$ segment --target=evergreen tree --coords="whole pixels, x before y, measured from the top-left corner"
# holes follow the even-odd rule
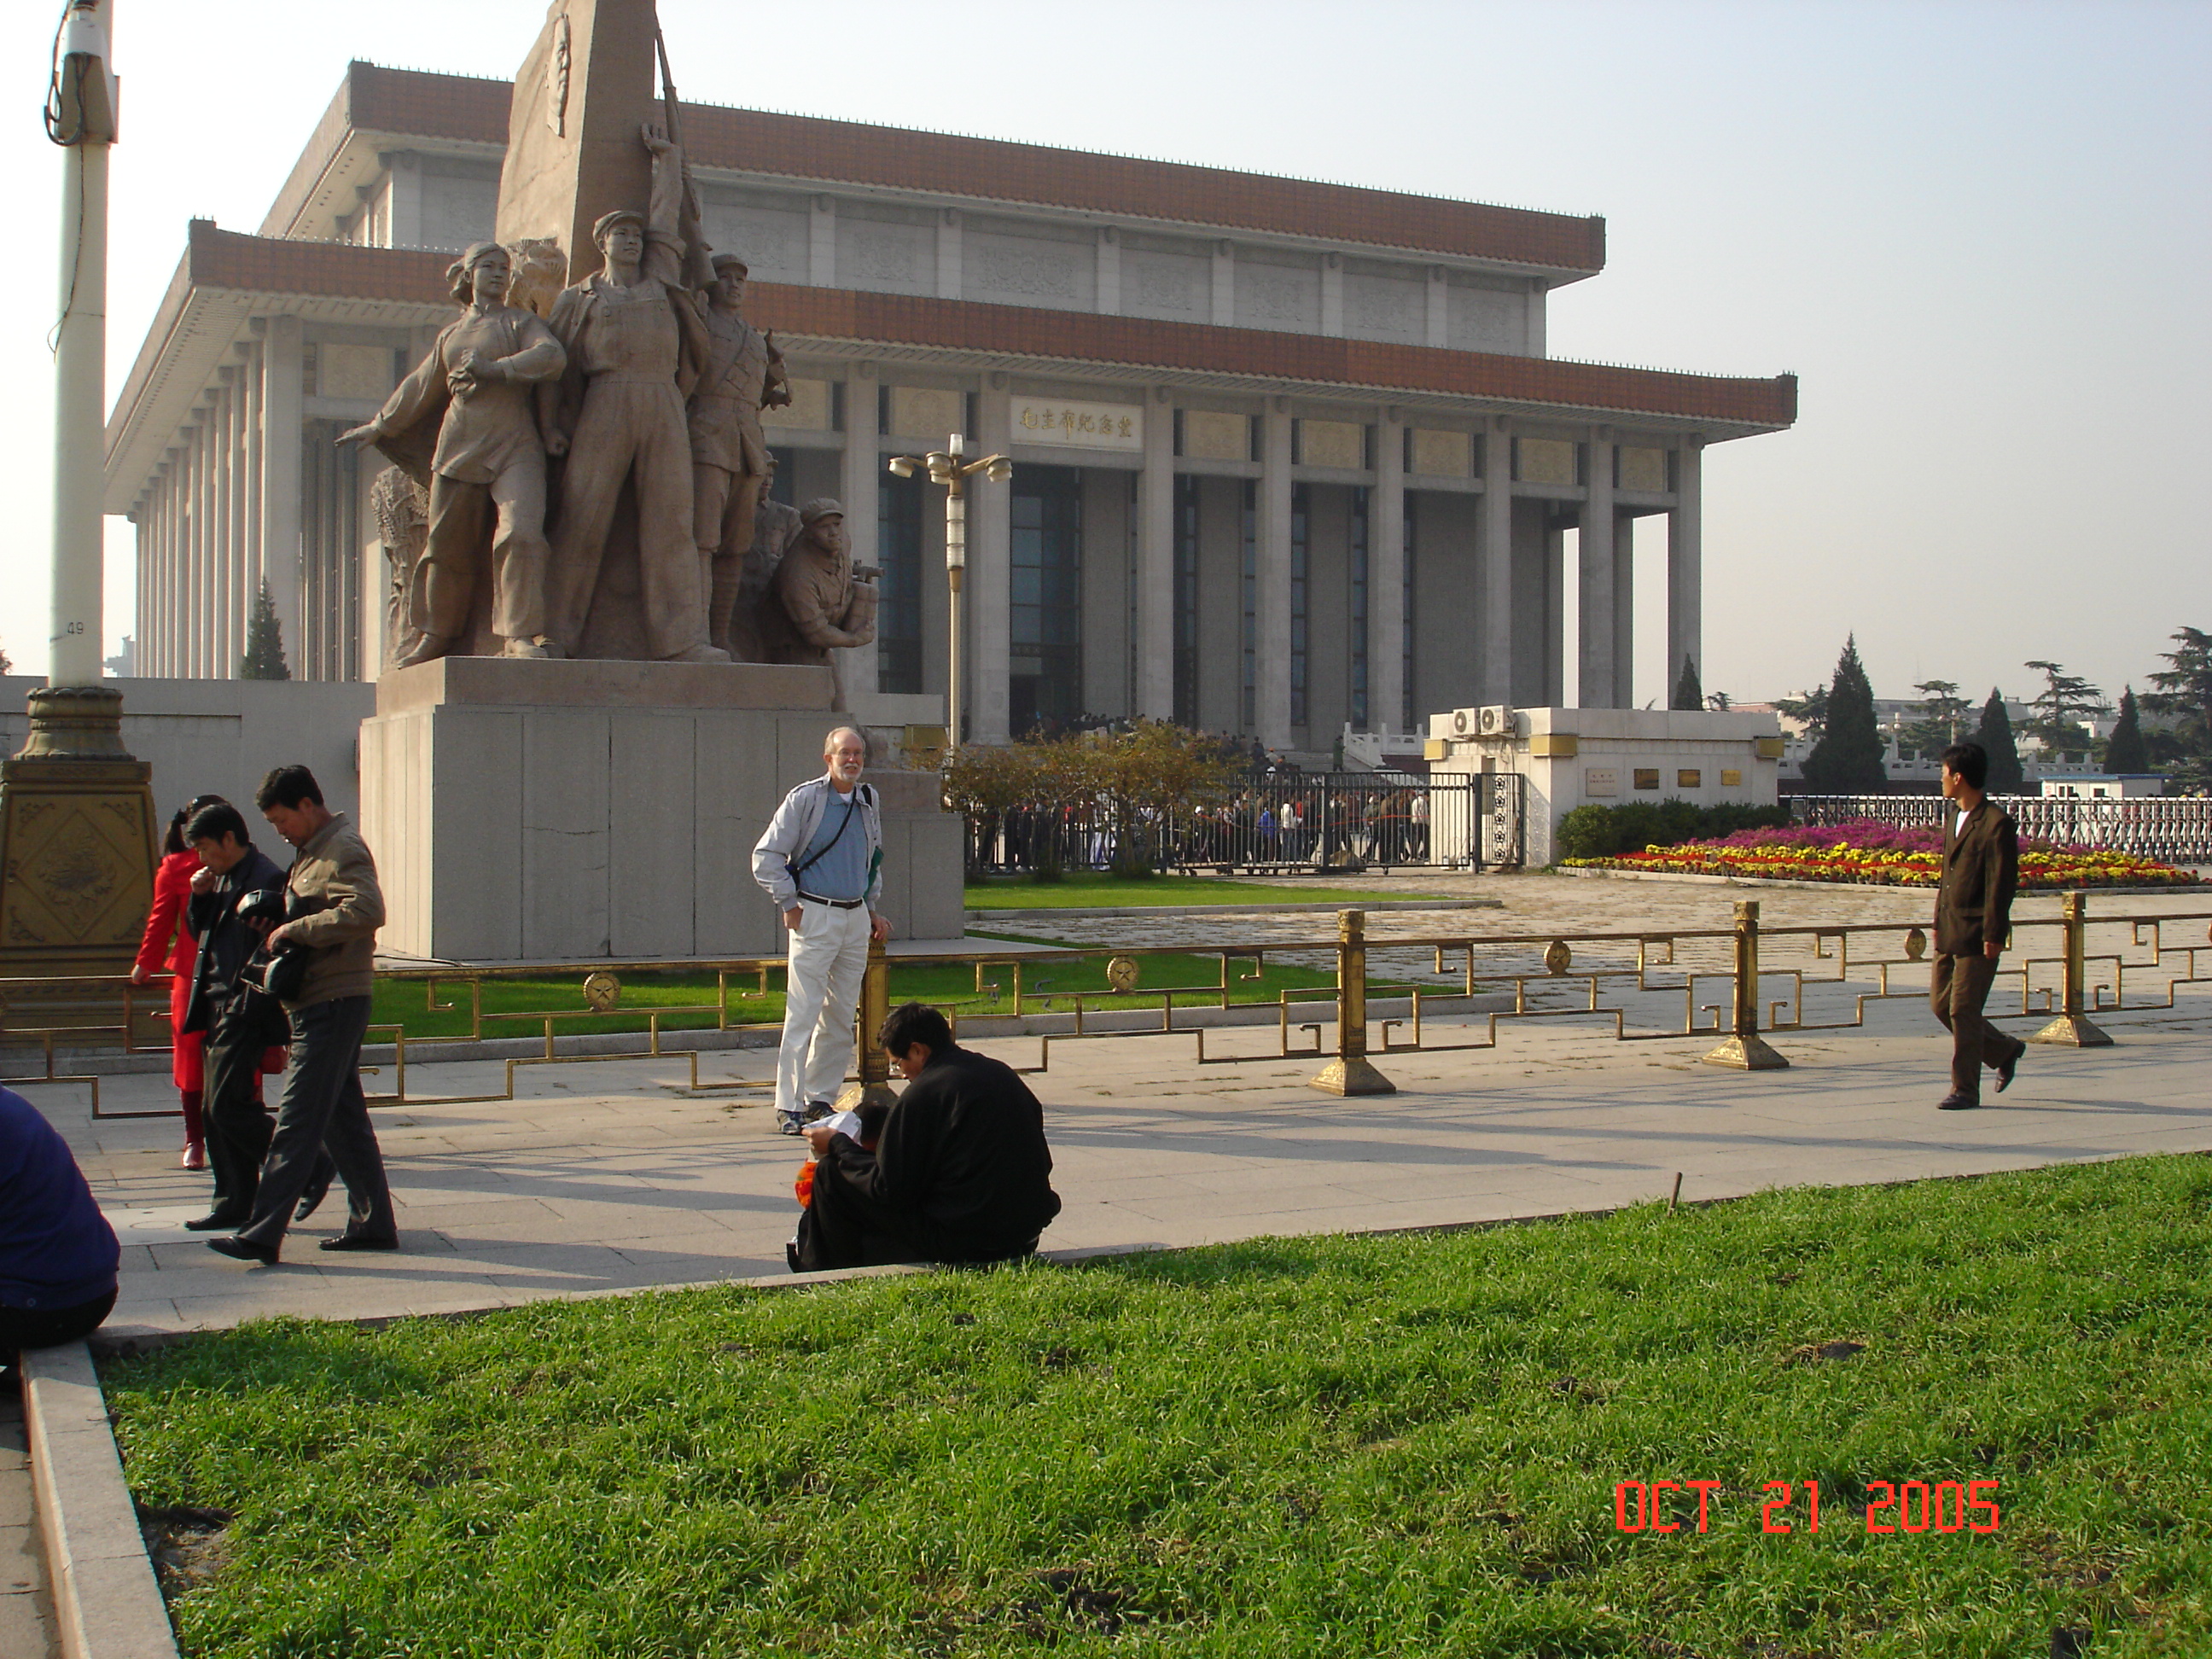
[[[1972,740],[1981,745],[1989,758],[1985,787],[1989,793],[2002,795],[2019,793],[2024,786],[2024,771],[2019,757],[2011,721],[2001,692],[1993,687]]]
[[[1696,662],[1686,653],[1680,678],[1670,706],[1676,710],[1702,710],[1706,707]]]
[[[2161,747],[2173,758],[2172,776],[2181,788],[2203,788],[2212,785],[2212,633],[2185,626],[2170,636],[2178,649],[2160,655],[2171,666],[2148,676],[2156,691],[2142,698],[2142,707],[2164,717],[2166,726],[2158,733]]]
[[[2119,703],[2117,722],[2105,745],[2104,767],[2108,773],[2121,775],[2144,773],[2150,769],[2147,750],[2140,725],[2136,696],[2130,685],[2124,689]]]
[[[249,621],[245,651],[241,659],[238,678],[252,680],[286,680],[292,678],[283,649],[281,629],[266,580],[260,584]]]
[[[1804,780],[1808,789],[1818,793],[1851,794],[1879,792],[1887,781],[1883,740],[1878,729],[1872,691],[1852,637],[1848,637],[1829,689],[1821,736],[1803,763]]]
[[[2090,752],[2094,740],[2082,716],[2103,711],[2102,693],[2084,678],[2066,674],[2061,664],[2046,660],[2032,660],[2025,665],[2046,675],[2046,690],[2031,703],[2038,714],[2024,727],[2039,738],[2045,749],[2055,754]]]

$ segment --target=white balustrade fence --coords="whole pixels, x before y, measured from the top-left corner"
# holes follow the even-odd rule
[[[2067,846],[2120,852],[2180,865],[2212,864],[2212,799],[2154,797],[2104,799],[2011,796],[1996,798],[2015,821],[2021,836]],[[1787,799],[1797,823],[1830,826],[1853,820],[1869,820],[1902,826],[1939,827],[1943,803],[1937,796],[1798,796]]]

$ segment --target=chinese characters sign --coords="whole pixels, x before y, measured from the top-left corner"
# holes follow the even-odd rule
[[[1017,444],[1051,444],[1087,448],[1134,452],[1142,450],[1144,411],[1141,405],[1097,404],[1018,396],[1011,403],[1011,433]]]

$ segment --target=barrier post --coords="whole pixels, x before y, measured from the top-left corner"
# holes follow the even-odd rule
[[[1368,1096],[1395,1093],[1395,1086],[1367,1059],[1366,960],[1363,910],[1349,909],[1339,911],[1337,997],[1339,1055],[1310,1080],[1310,1087],[1340,1096]]]
[[[2070,892],[2063,895],[2062,930],[2063,934],[2061,1009],[2057,1017],[2027,1040],[2034,1042],[2086,1048],[2112,1046],[2114,1040],[2084,1013],[2086,997],[2086,893]]]
[[[858,1080],[843,1088],[835,1103],[839,1109],[856,1111],[864,1105],[891,1106],[898,1095],[890,1087],[890,1060],[876,1040],[888,1015],[888,958],[884,941],[871,939],[856,1021],[856,1067]]]
[[[1790,1063],[1759,1036],[1759,901],[1739,901],[1735,905],[1735,920],[1734,949],[1734,1007],[1731,1035],[1719,1046],[1704,1057],[1705,1063],[1747,1070],[1787,1069]]]

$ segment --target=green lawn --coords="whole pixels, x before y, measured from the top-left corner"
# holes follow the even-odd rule
[[[143,1505],[204,1507],[220,1569],[171,1604],[186,1656],[803,1655],[1686,1656],[2038,1656],[2068,1628],[2097,1656],[2212,1653],[2212,1557],[2203,1464],[2212,1439],[2212,1160],[2166,1158],[1900,1188],[1778,1192],[1728,1205],[1452,1234],[1281,1241],[1056,1267],[860,1282],[783,1295],[732,1290],[526,1308],[460,1323],[407,1322],[374,1331],[285,1321],[205,1337],[104,1369],[130,1480]],[[1868,1533],[1863,1506],[1879,1482],[1996,1481],[1998,1530]],[[1617,1530],[1617,1482],[1717,1480],[1705,1533],[1692,1496],[1673,1501],[1671,1534]],[[1790,1534],[1761,1532],[1765,1482],[1792,1482]],[[1808,1531],[1804,1480],[1820,1484],[1820,1531]]]
[[[715,975],[673,972],[623,975],[619,1005],[605,1015],[590,1012],[582,997],[583,969],[571,975],[486,979],[483,983],[483,1035],[489,1037],[541,1036],[544,1015],[554,1014],[557,1034],[645,1030],[652,1009],[705,1007],[708,1012],[666,1015],[663,1030],[713,1028],[717,987]],[[979,995],[975,968],[957,965],[891,967],[888,993],[892,1005],[915,999],[952,1009],[962,1015],[1011,1014],[1012,969],[1004,963],[986,967]],[[374,993],[373,1027],[404,1026],[411,1039],[466,1036],[471,1031],[469,988],[461,981],[437,981],[434,1008],[428,982],[379,978]],[[1158,1008],[1162,1000],[1155,988],[1218,986],[1222,968],[1218,957],[1173,953],[1139,957],[1139,988],[1130,994],[1091,1000],[1090,1008]],[[1023,973],[1024,1012],[1073,1012],[1072,993],[1106,991],[1106,956],[1081,960],[1024,963]],[[1231,960],[1231,997],[1234,1002],[1273,1002],[1282,990],[1334,986],[1334,973],[1268,962],[1259,976],[1245,980],[1249,961]],[[764,996],[751,977],[732,980],[729,1018],[732,1024],[780,1024],[784,1014],[781,974],[772,970]],[[1176,997],[1177,1007],[1197,1006],[1204,1000],[1193,994]],[[372,1030],[372,1042],[389,1041],[386,1032]],[[531,1016],[526,1019],[488,1018],[502,1014]]]
[[[1222,878],[1166,875],[1127,879],[1095,872],[1076,872],[1058,883],[1037,883],[1023,877],[994,878],[966,884],[966,907],[971,910],[993,908],[1171,907],[1200,903],[1301,903],[1352,906],[1421,896],[1418,891],[1279,885]]]

